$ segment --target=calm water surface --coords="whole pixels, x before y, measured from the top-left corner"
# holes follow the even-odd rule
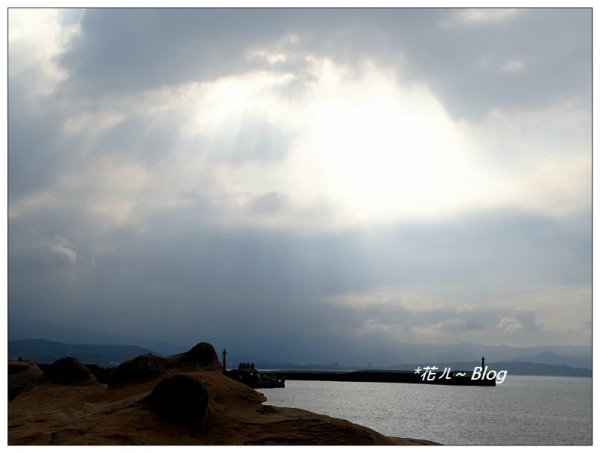
[[[447,445],[592,445],[592,378],[508,376],[504,382],[494,387],[469,387],[417,384],[337,382],[311,381],[287,381],[285,389],[260,389],[268,399],[267,404],[285,407],[296,407],[358,423],[390,436],[427,439]]]

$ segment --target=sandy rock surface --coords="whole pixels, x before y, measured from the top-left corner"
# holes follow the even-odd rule
[[[15,398],[20,392],[33,387],[42,376],[43,374],[42,370],[33,362],[21,360],[8,361],[8,399],[11,400]]]
[[[275,444],[286,445],[380,445],[401,444],[410,445],[431,443],[426,441],[386,437],[370,429],[346,421],[291,408],[280,408],[266,405],[264,395],[223,375],[219,370],[182,373],[202,382],[208,393],[208,408],[205,426],[201,429],[162,418],[150,409],[144,401],[164,377],[155,378],[145,382],[111,388],[103,384],[76,386],[51,383],[40,384],[18,395],[8,406],[8,444],[117,445],[187,445],[202,444],[225,445]]]
[[[148,354],[126,361],[114,370],[107,384],[99,383],[88,368],[71,358],[58,360],[43,374],[34,363],[25,361],[9,362],[9,394],[14,395],[8,405],[8,445],[271,445],[428,445],[430,441],[387,437],[370,429],[346,421],[297,409],[268,406],[263,394],[224,375],[212,345],[200,342],[187,352],[167,357]]]

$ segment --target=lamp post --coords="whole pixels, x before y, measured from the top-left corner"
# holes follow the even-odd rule
[[[226,358],[227,352],[225,348],[222,352],[223,357],[222,364],[223,373],[226,374],[226,369],[227,371],[226,364]]]

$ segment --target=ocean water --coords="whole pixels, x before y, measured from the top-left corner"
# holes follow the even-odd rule
[[[592,378],[582,378],[509,375],[502,384],[492,387],[468,387],[420,384],[305,381],[287,381],[284,389],[260,389],[268,400],[266,404],[284,407],[295,407],[351,421],[390,436],[426,439],[448,445],[592,445]]]

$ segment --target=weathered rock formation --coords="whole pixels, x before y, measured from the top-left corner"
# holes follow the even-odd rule
[[[21,392],[33,387],[42,376],[43,372],[34,362],[23,360],[8,361],[8,399],[11,400],[15,398]]]
[[[42,383],[54,383],[66,385],[93,385],[98,383],[92,372],[84,365],[79,362],[76,358],[69,357],[57,360],[45,370],[39,382]]]
[[[109,378],[109,385],[114,386],[128,383],[132,383],[155,378],[165,373],[170,367],[169,359],[151,354],[144,354],[122,363],[117,366]]]
[[[215,350],[213,346],[205,342],[201,342],[196,345],[186,352],[168,357],[173,367],[188,370],[199,370],[220,369],[220,364]]]
[[[199,379],[183,374],[179,374],[162,379],[154,388],[151,393],[145,400],[146,404],[159,416],[169,421],[182,422],[193,428],[202,429],[206,420],[208,405],[208,394],[206,388]]]
[[[121,364],[116,368],[109,378],[109,385],[112,386],[138,382],[154,378],[165,375],[169,372],[211,370],[220,370],[220,364],[213,346],[208,343],[201,342],[186,352],[180,354],[164,357],[151,354],[147,354],[136,357]]]
[[[212,346],[202,342],[186,353],[168,357],[143,355],[124,363],[114,371],[113,379],[123,385],[80,385],[95,382],[90,371],[74,359],[61,359],[48,368],[43,376],[45,384],[37,385],[21,393],[8,404],[8,445],[310,445],[402,445],[432,444],[428,441],[387,437],[370,429],[347,421],[292,408],[282,408],[265,405],[265,396],[245,385],[229,378],[222,373]],[[17,364],[8,371],[14,376],[22,372],[36,374],[34,365]]]

